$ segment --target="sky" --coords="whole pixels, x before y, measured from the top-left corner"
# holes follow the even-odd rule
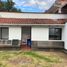
[[[17,8],[22,10],[22,12],[44,12],[50,8],[55,2],[55,0],[13,0],[14,3],[15,1],[15,5],[13,6],[17,7]],[[2,0],[5,1],[7,0]]]

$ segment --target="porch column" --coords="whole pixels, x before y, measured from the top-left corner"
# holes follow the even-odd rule
[[[16,39],[21,40],[21,27],[9,27],[9,40],[11,40]]]
[[[63,26],[62,35],[62,39],[64,42],[64,49],[66,49],[67,51],[67,24],[66,22],[64,28]]]

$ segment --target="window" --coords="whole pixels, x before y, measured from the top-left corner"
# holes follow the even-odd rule
[[[0,27],[0,39],[6,39],[4,40],[8,39],[8,28],[6,27]]]
[[[61,40],[61,36],[62,30],[61,28],[50,28],[49,31],[49,39],[52,40]]]

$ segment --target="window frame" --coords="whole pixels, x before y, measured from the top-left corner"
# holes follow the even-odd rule
[[[62,40],[62,28],[52,27],[53,28],[49,28],[49,40]],[[50,35],[50,29],[54,29],[54,30],[53,33],[54,31],[53,35]],[[59,31],[57,35],[56,32],[57,34],[56,29],[60,30],[60,33]]]
[[[1,35],[0,39],[3,40],[8,40],[9,36],[9,28],[7,27],[0,27],[1,32],[0,30],[1,33],[0,34]],[[4,38],[3,35],[3,30],[6,29],[7,29],[7,38]]]

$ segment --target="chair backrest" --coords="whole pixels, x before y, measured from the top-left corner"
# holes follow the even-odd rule
[[[12,40],[12,45],[17,46],[19,44],[19,40],[14,40],[16,39]]]

